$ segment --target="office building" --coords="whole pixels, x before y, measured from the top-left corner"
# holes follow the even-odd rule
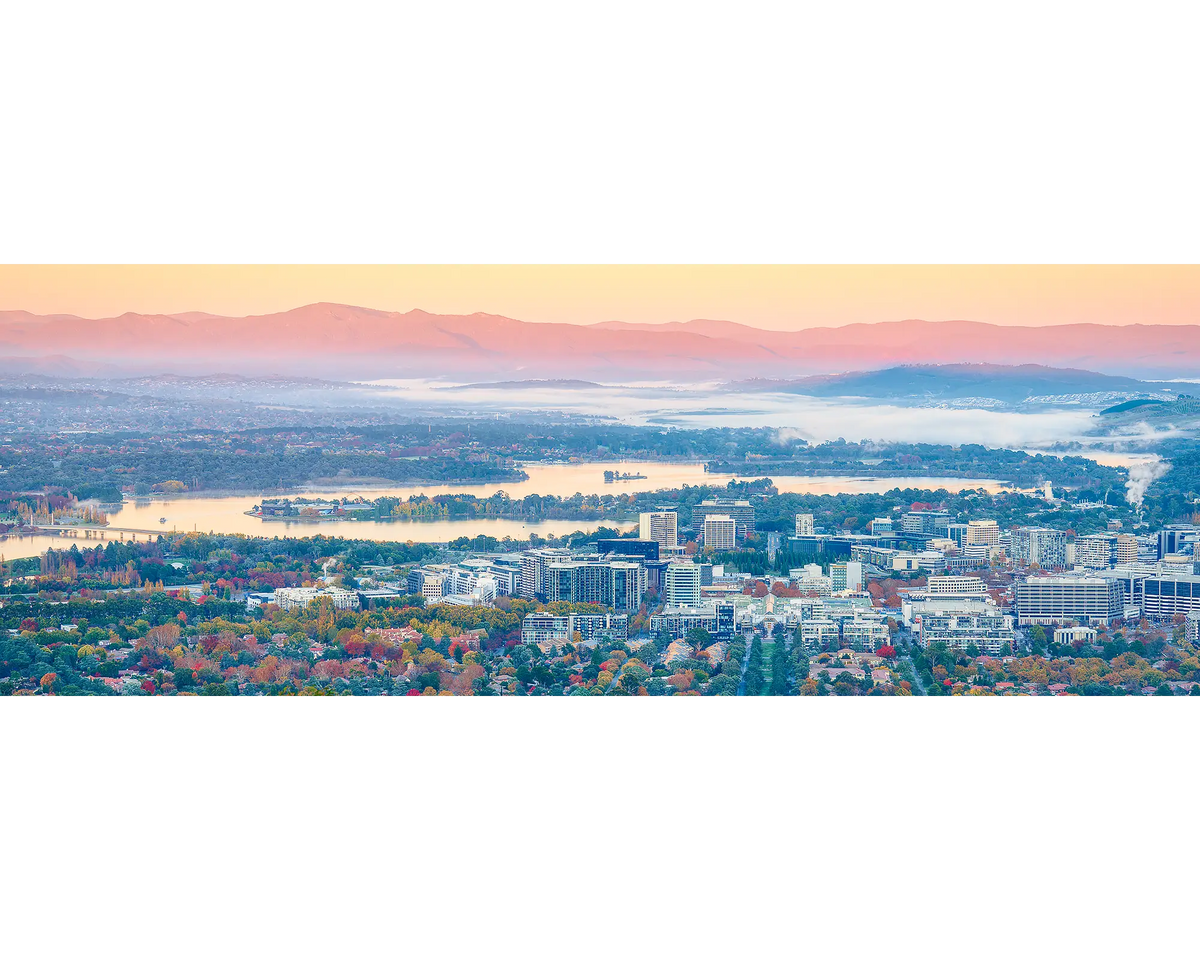
[[[901,533],[929,537],[946,536],[946,530],[950,522],[949,514],[945,511],[927,510],[918,510],[902,514],[900,527]]]
[[[1200,612],[1200,576],[1175,574],[1177,575],[1149,577],[1142,581],[1142,613],[1147,619],[1162,621],[1172,620],[1177,614],[1189,615],[1194,612]]]
[[[924,591],[927,596],[976,598],[987,596],[987,584],[981,579],[977,577],[954,575],[929,577]]]
[[[814,515],[809,513],[804,514],[795,514],[795,536],[811,536],[815,533],[814,526]]]
[[[427,569],[417,568],[409,572],[406,581],[406,588],[408,593],[421,596],[428,602],[440,600],[448,592],[447,585],[447,575],[443,572],[435,572]]]
[[[702,530],[705,519],[711,515],[730,517],[736,522],[736,538],[738,543],[755,534],[755,510],[749,501],[720,498],[706,500],[692,508],[692,528],[698,531]]]
[[[706,549],[729,551],[735,549],[737,540],[736,523],[732,517],[720,515],[709,515],[705,517],[703,529],[703,541]]]
[[[1115,562],[1119,564],[1136,563],[1139,557],[1139,545],[1138,538],[1134,535],[1122,533],[1118,533],[1116,537],[1115,552]]]
[[[863,586],[863,567],[861,562],[855,561],[841,561],[830,564],[830,574],[831,588],[834,593],[849,591],[860,591]]]
[[[693,562],[684,561],[669,564],[666,569],[664,594],[666,605],[680,607],[695,607],[700,605],[701,573],[700,567]]]
[[[1122,583],[1119,579],[1093,576],[1074,577],[1066,576],[1046,577],[1032,577],[1017,581],[1014,588],[1019,625],[1048,625],[1073,621],[1089,624],[1107,624],[1124,614],[1124,593]]]
[[[644,561],[657,561],[660,556],[660,544],[655,540],[636,538],[611,538],[596,541],[596,549],[601,554],[609,554],[625,557],[637,557]]]
[[[964,523],[948,523],[946,528],[945,537],[954,543],[957,548],[962,549],[965,544],[967,528],[968,525]]]
[[[1200,535],[1200,529],[1191,524],[1172,524],[1166,526],[1158,535],[1157,559],[1162,559],[1170,554],[1194,553],[1195,544]]]
[[[1000,530],[996,520],[973,520],[968,522],[964,542],[964,549],[975,547],[985,547],[989,557],[994,556],[999,552],[1000,542]]]
[[[639,539],[653,541],[663,548],[674,548],[678,546],[678,520],[676,511],[653,511],[639,514]]]

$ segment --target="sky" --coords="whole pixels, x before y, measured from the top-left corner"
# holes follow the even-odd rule
[[[301,265],[0,265],[0,309],[99,318],[126,313],[178,313],[196,311],[232,316],[274,313],[313,302],[328,301],[399,312],[416,308],[443,314],[493,313],[531,322],[593,323],[611,321],[654,323],[700,319],[728,320],[768,329],[790,329],[909,319],[980,321],[1004,325],[1041,325],[1083,322],[1191,324],[1200,321],[1200,265],[1179,265]]]

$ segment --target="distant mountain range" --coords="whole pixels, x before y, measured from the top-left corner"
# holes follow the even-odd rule
[[[1041,397],[1084,396],[1098,394],[1144,394],[1170,400],[1180,393],[1200,392],[1196,385],[1186,383],[1148,382],[1122,376],[1029,364],[1006,366],[994,364],[947,364],[943,365],[912,365],[845,374],[813,376],[789,380],[768,380],[758,379],[730,384],[730,388],[742,392],[780,392],[819,397],[857,397],[914,401],[927,401],[987,398],[1014,404]]]
[[[442,316],[417,310],[401,313],[319,302],[277,314],[236,318],[197,313],[122,316],[95,320],[63,315],[38,316],[22,311],[0,312],[0,364],[22,364],[22,372],[72,375],[223,372],[356,379],[439,377],[458,381],[549,378],[618,382],[630,380],[725,381],[756,377],[787,378],[894,367],[903,364],[1042,364],[1128,376],[1157,378],[1191,376],[1200,371],[1200,326],[1077,324],[1041,327],[1005,327],[967,321],[938,322],[911,320],[786,332],[763,330],[731,322],[705,320],[660,324],[603,323],[599,324],[531,323],[494,315]]]

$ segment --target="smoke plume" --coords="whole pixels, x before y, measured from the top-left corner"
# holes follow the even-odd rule
[[[795,427],[782,427],[776,429],[773,438],[773,442],[782,446],[786,446],[797,440],[806,444],[813,439],[813,435]]]
[[[1128,502],[1135,507],[1141,507],[1147,490],[1151,483],[1165,475],[1170,470],[1170,464],[1161,460],[1134,462],[1128,467],[1129,478],[1126,483],[1126,497]]]

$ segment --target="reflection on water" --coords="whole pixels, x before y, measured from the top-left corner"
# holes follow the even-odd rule
[[[483,519],[381,523],[372,521],[354,522],[266,522],[243,516],[237,519],[223,514],[206,526],[196,523],[189,528],[170,522],[149,533],[123,534],[124,539],[141,541],[157,537],[159,533],[195,529],[207,532],[275,537],[304,537],[322,535],[392,542],[444,542],[465,536],[487,535],[500,539],[527,540],[532,532],[544,538],[565,536],[576,531],[592,532],[600,526],[612,527],[624,532],[634,527],[637,523],[608,521],[600,522],[560,520],[531,523],[502,519]],[[101,546],[112,539],[121,540],[122,534],[115,530],[107,530],[103,541],[94,533],[92,539],[85,539],[81,532],[78,538],[41,535],[0,540],[0,557],[9,560],[40,555],[48,549],[69,549],[75,543],[81,550]],[[122,510],[119,519],[110,514],[111,527],[132,526],[139,521],[136,511],[128,512]],[[155,521],[180,502],[153,502],[143,509],[155,514]],[[227,498],[229,502],[255,502],[258,498]]]
[[[39,535],[0,541],[0,552],[7,560],[38,555],[49,548],[89,547],[123,535],[143,540],[167,532],[195,531],[258,536],[310,536],[318,534],[395,542],[443,542],[466,536],[487,535],[524,541],[532,532],[544,537],[563,536],[578,530],[591,532],[601,525],[627,530],[634,524],[605,521],[554,520],[532,523],[503,519],[471,519],[419,522],[335,521],[266,521],[244,514],[263,499],[260,495],[201,495],[167,499],[146,499],[125,502],[119,509],[109,509],[110,528],[101,541],[95,533],[91,539]],[[299,495],[362,495],[369,499],[385,496],[468,494],[483,498],[503,490],[516,499],[531,494],[560,496],[648,492],[691,485],[725,486],[735,475],[704,472],[702,463],[621,462],[524,465],[530,479],[519,483],[411,486],[400,488],[309,488]],[[994,492],[1004,485],[996,481],[916,477],[795,477],[773,477],[781,492],[825,494],[884,492],[899,486],[954,490],[981,488]],[[606,483],[602,477],[605,469],[644,474],[644,479]]]

